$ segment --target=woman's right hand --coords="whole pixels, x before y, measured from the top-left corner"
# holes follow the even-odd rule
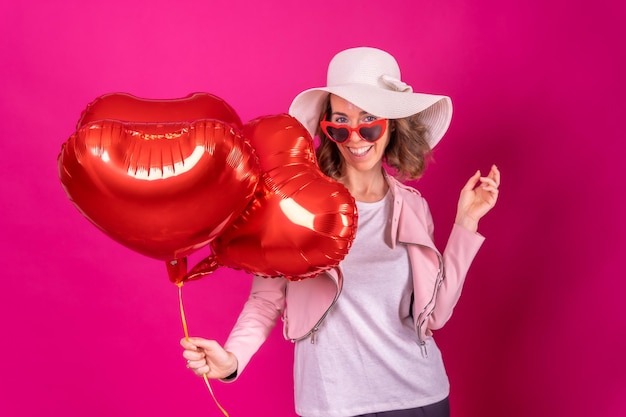
[[[192,337],[188,338],[183,338],[180,343],[184,349],[183,356],[187,361],[187,367],[199,376],[205,375],[209,378],[216,379],[223,379],[233,374],[237,370],[238,364],[237,358],[231,353],[225,350],[220,344],[213,340],[209,340],[197,337]]]

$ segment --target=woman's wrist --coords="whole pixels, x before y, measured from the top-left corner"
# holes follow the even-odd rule
[[[235,369],[235,371],[226,377],[225,378],[221,378],[223,379],[221,380],[228,381],[235,379],[237,376],[237,369]]]
[[[225,380],[223,381],[228,381],[236,378],[238,374],[238,361],[236,357],[233,353],[229,352],[228,351],[229,356],[232,360],[233,362],[233,366],[231,367],[232,371],[229,375],[221,379]]]
[[[477,232],[478,226],[478,221],[474,219],[472,219],[466,216],[462,217],[457,217],[455,220],[455,224],[456,224],[469,230],[473,232]]]

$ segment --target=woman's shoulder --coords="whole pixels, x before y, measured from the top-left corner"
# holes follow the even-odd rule
[[[404,198],[412,199],[425,200],[421,194],[417,189],[412,186],[402,182],[398,179],[392,176],[388,176],[390,183],[394,188],[394,191]]]

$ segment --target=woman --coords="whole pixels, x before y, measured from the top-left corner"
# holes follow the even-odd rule
[[[267,337],[278,317],[283,316],[285,337],[296,342],[294,375],[296,412],[303,417],[380,416],[449,416],[449,383],[439,350],[432,336],[432,331],[441,328],[450,317],[460,294],[467,271],[484,238],[477,233],[478,222],[496,203],[501,175],[494,165],[486,177],[477,171],[461,190],[455,222],[445,250],[441,255],[433,243],[433,223],[427,204],[417,191],[396,179],[415,179],[422,175],[432,149],[443,136],[450,123],[452,108],[449,97],[415,93],[401,79],[397,61],[386,52],[372,48],[354,48],[339,52],[329,64],[327,86],[304,91],[294,99],[289,111],[312,133],[319,135],[318,162],[323,172],[346,186],[356,200],[358,211],[357,233],[349,253],[337,267],[315,278],[296,281],[255,277],[249,299],[223,348],[215,341],[197,338],[181,341],[189,367],[198,375],[230,380],[240,375],[252,356]],[[394,172],[395,177],[387,173],[385,167]]]

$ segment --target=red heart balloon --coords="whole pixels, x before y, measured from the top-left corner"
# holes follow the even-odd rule
[[[210,244],[213,254],[192,269],[185,279],[194,279],[210,273],[221,265],[250,272],[265,277],[283,276],[291,280],[309,278],[337,265],[346,255],[356,233],[357,214],[355,201],[347,189],[341,184],[323,175],[316,162],[313,141],[307,130],[294,118],[288,115],[277,115],[256,119],[244,125],[244,134],[250,141],[260,160],[262,175],[253,199],[238,219]]]
[[[207,119],[211,119],[234,125],[238,129],[242,129],[242,122],[235,110],[225,101],[214,95],[207,93],[194,93],[179,99],[144,99],[125,93],[110,93],[99,97],[87,106],[83,111],[76,129],[91,122],[109,119],[113,120],[134,122],[157,123],[191,121]]]
[[[60,179],[67,195],[83,215],[111,238],[135,251],[154,258],[167,261],[184,259],[180,266],[171,271],[170,278],[176,283],[186,271],[186,256],[206,245],[233,222],[250,201],[259,180],[260,170],[258,160],[248,141],[232,124],[238,121],[220,110],[215,113],[221,117],[228,116],[229,122],[206,119],[212,108],[223,109],[227,106],[223,101],[213,96],[202,95],[200,100],[189,99],[152,102],[140,99],[135,99],[135,106],[128,105],[122,115],[110,106],[119,99],[128,100],[133,96],[106,96],[97,102],[98,112],[92,104],[85,114],[96,114],[105,120],[83,118],[76,132],[63,145],[58,161]],[[177,109],[180,104],[183,111],[170,113],[165,109]],[[153,112],[155,103],[161,110]],[[173,115],[182,120],[172,121]],[[112,120],[113,116],[124,121]],[[162,118],[165,122],[154,122]]]

